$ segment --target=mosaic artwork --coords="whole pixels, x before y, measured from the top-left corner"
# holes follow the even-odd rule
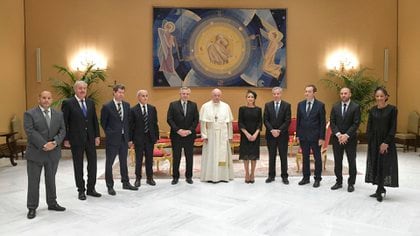
[[[182,86],[197,87],[263,87],[270,88],[276,86],[286,87],[286,9],[216,9],[210,8],[206,9],[200,8],[153,8],[153,87],[178,87]]]

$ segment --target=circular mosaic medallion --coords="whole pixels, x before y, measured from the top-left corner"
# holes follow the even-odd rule
[[[250,52],[250,44],[246,28],[241,23],[226,17],[211,17],[201,21],[193,31],[189,43],[191,59],[191,65],[197,73],[208,78],[217,80],[221,83],[228,83],[230,79],[242,73],[248,64]]]

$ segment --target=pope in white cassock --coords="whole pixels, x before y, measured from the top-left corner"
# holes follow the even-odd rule
[[[211,94],[213,99],[202,105],[200,112],[201,136],[204,140],[202,151],[201,171],[200,181],[218,182],[226,182],[234,178],[232,155],[230,143],[233,133],[232,125],[233,117],[229,105],[221,101],[222,92],[218,89],[214,89]]]

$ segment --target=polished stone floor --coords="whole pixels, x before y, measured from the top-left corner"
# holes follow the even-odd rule
[[[157,185],[153,187],[143,183],[139,191],[122,190],[121,185],[116,183],[117,196],[107,195],[104,180],[98,180],[97,190],[104,195],[100,198],[89,197],[86,201],[78,200],[75,186],[71,159],[65,158],[60,163],[56,179],[58,199],[59,203],[68,209],[64,212],[49,212],[45,203],[45,193],[42,179],[40,193],[41,197],[36,219],[30,220],[26,219],[26,194],[27,182],[25,161],[19,160],[18,166],[12,167],[7,159],[0,159],[0,235],[185,235],[341,235],[420,235],[420,153],[408,152],[399,152],[399,166],[400,188],[388,189],[386,199],[381,203],[367,196],[374,192],[375,187],[364,183],[364,175],[366,154],[364,146],[360,146],[358,153],[358,170],[361,174],[357,176],[356,190],[352,193],[346,192],[346,185],[342,189],[334,191],[329,190],[336,180],[334,176],[324,176],[320,188],[316,189],[310,185],[298,186],[299,177],[292,177],[288,186],[282,184],[279,177],[274,183],[266,184],[263,178],[257,178],[255,184],[246,184],[239,178],[229,183],[212,184],[195,181],[194,185],[189,185],[182,179],[178,185],[172,186],[169,179],[157,179]],[[98,176],[103,173],[104,159],[101,153],[98,163]],[[329,159],[333,158],[329,152]]]

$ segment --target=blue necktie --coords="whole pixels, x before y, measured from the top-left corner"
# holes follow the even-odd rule
[[[84,100],[82,98],[81,102],[82,106],[82,111],[85,118],[87,117],[87,108],[86,108]]]

